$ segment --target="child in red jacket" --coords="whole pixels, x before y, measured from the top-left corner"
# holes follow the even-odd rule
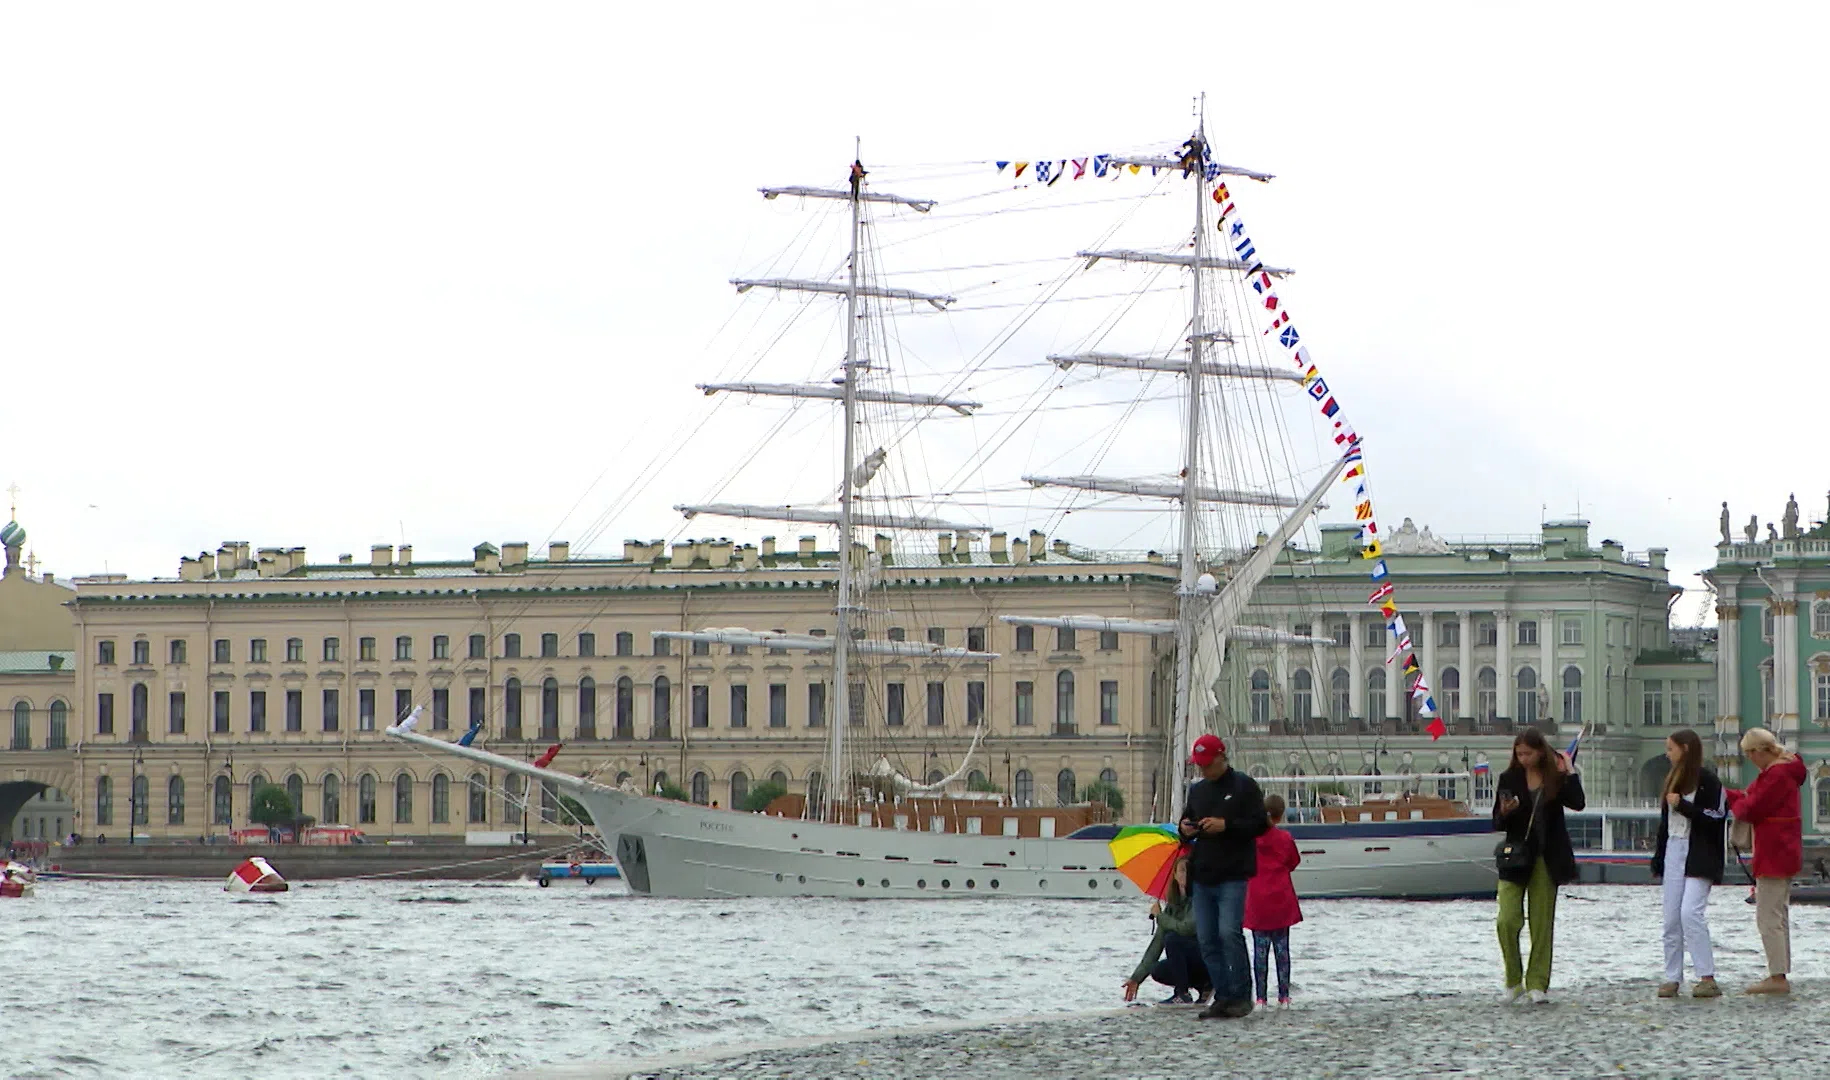
[[[1279,795],[1266,795],[1264,805],[1271,827],[1256,839],[1257,872],[1248,885],[1242,926],[1252,931],[1255,957],[1254,971],[1257,1004],[1266,1005],[1269,954],[1275,950],[1279,1007],[1290,1003],[1290,973],[1289,928],[1303,920],[1290,874],[1302,861],[1292,836],[1281,827],[1286,807],[1285,801]]]

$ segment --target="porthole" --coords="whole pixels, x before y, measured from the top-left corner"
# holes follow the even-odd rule
[[[996,891],[999,887],[999,879],[991,879],[989,883],[990,887]]]
[[[775,876],[775,881],[779,883],[784,880],[784,876],[778,872]]]
[[[1037,885],[1038,889],[1046,889],[1047,885],[1047,879],[1039,879]]]
[[[861,877],[856,880],[857,887],[864,887],[866,883],[864,879]]]
[[[971,889],[975,888],[975,881],[972,879],[967,879],[966,883],[965,881],[966,888]]]
[[[881,881],[881,887],[886,888],[890,888],[890,880],[887,878],[883,878]]]
[[[1089,879],[1089,888],[1096,890],[1098,886],[1097,879]]]
[[[805,884],[807,879],[806,879],[805,875],[798,875],[798,883]]]
[[[926,889],[926,884],[925,879],[918,879],[916,883],[918,889]]]
[[[950,888],[950,879],[942,879],[940,885],[942,889]]]
[[[1112,885],[1114,889],[1118,889],[1122,887],[1122,879],[1113,879]]]

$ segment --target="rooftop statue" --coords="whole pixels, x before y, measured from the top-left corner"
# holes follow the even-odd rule
[[[1772,522],[1768,522],[1766,527],[1768,531],[1767,540],[1768,543],[1776,543],[1780,538],[1776,527]]]
[[[1794,493],[1788,499],[1782,520],[1784,538],[1789,540],[1798,538],[1799,507]]]
[[[1748,524],[1745,526],[1744,531],[1746,542],[1752,543],[1758,541],[1758,519],[1757,515],[1751,515]]]
[[[1719,518],[1720,544],[1732,544],[1731,533],[1731,522],[1728,504],[1724,500]]]
[[[1388,537],[1384,549],[1391,554],[1450,554],[1453,550],[1447,543],[1434,536],[1427,525],[1420,533],[1411,518],[1403,518],[1402,525]]]

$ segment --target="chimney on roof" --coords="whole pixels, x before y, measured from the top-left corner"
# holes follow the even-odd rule
[[[565,562],[569,560],[569,542],[563,541],[553,541],[549,543],[548,558],[549,563]]]
[[[509,542],[501,546],[501,564],[504,569],[523,567],[527,562],[528,544],[524,542]]]
[[[873,540],[873,547],[876,554],[883,562],[888,563],[893,557],[892,537],[881,533],[876,533]]]
[[[1146,553],[1147,562],[1154,565],[1162,565],[1164,562],[1163,554],[1154,550],[1152,550]]]
[[[371,546],[371,567],[378,569],[392,565],[393,549],[391,545],[376,544]]]
[[[235,545],[237,553],[237,569],[254,569],[254,562],[251,554],[252,550],[250,543],[246,541],[236,541]]]
[[[989,554],[994,561],[1004,561],[1008,556],[1007,533],[1000,531],[990,533],[989,546]]]
[[[1029,561],[1028,542],[1021,537],[1011,542],[1011,564],[1016,565],[1025,564]]]
[[[970,562],[971,548],[971,533],[961,532],[955,536],[954,551],[955,560],[962,563]]]
[[[633,539],[626,539],[624,543],[623,560],[632,564],[643,564],[651,561],[647,546],[644,542]]]
[[[41,580],[43,584],[50,585],[55,583],[54,573],[48,572],[44,572],[41,576]],[[54,661],[53,667],[59,666]],[[60,660],[60,658],[54,658],[54,660]]]
[[[353,565],[353,555],[348,553],[343,553],[338,556],[338,565]]]
[[[263,548],[258,551],[256,567],[258,576],[264,578],[275,576],[282,571],[279,564],[281,554],[279,548]]]
[[[291,571],[302,571],[308,566],[307,551],[304,546],[295,546],[289,550],[289,565]]]
[[[215,565],[217,577],[229,578],[234,576],[238,563],[238,555],[236,547],[232,541],[224,541],[217,550]]]
[[[748,570],[756,570],[760,564],[758,549],[753,545],[745,544],[738,549],[743,569]]]
[[[816,537],[811,535],[804,535],[799,537],[799,555],[804,559],[812,559],[816,553]]]
[[[733,549],[733,543],[727,538],[720,538],[716,540],[708,542],[706,546],[706,553],[709,564],[713,569],[724,569],[729,566]]]
[[[402,544],[399,548],[396,560],[396,565],[403,567],[412,566],[412,546],[407,544]],[[302,549],[296,549],[302,555]]]
[[[1052,550],[1054,554],[1064,557],[1069,556],[1069,546],[1068,542],[1062,539],[1057,539],[1053,541]]]
[[[486,541],[476,546],[473,550],[473,569],[479,573],[497,573],[501,568],[501,560],[500,553],[494,545]]]
[[[942,563],[951,562],[953,546],[951,533],[943,532],[938,534],[936,538],[937,556]]]
[[[776,554],[776,538],[773,536],[765,536],[761,538],[761,547],[760,554],[762,558],[773,559]]]
[[[179,577],[181,581],[193,581],[201,579],[200,565],[197,559],[186,557],[181,557],[179,571]]]
[[[201,552],[197,559],[199,579],[207,579],[215,576],[216,568],[216,557],[207,551]]]
[[[1046,537],[1041,531],[1031,529],[1029,536],[1028,548],[1032,560],[1041,561],[1046,557],[1046,550],[1047,542]]]
[[[680,540],[673,544],[670,568],[677,570],[689,569],[692,564],[696,543],[689,540]]]
[[[1649,567],[1658,570],[1665,570],[1668,549],[1661,547],[1649,548],[1647,554]]]

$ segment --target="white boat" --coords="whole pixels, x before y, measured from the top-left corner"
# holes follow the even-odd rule
[[[0,861],[0,898],[27,898],[35,896],[36,874],[32,867],[26,864],[10,860]]]
[[[657,639],[821,654],[830,660],[827,700],[834,704],[824,776],[852,781],[810,794],[805,812],[789,817],[721,810],[576,778],[482,749],[416,734],[407,723],[388,730],[396,738],[551,784],[585,805],[635,893],[672,897],[792,896],[897,897],[999,896],[1081,898],[1132,895],[1136,889],[1116,868],[1104,840],[1070,837],[1089,820],[1087,807],[1046,810],[950,798],[968,765],[922,783],[869,756],[870,735],[851,732],[848,671],[875,660],[984,664],[998,657],[987,651],[868,636],[884,615],[866,603],[887,573],[854,542],[859,527],[901,533],[981,532],[987,529],[881,493],[886,451],[859,452],[865,405],[904,428],[925,413],[971,413],[977,402],[893,387],[861,340],[873,326],[882,347],[881,309],[897,303],[946,308],[953,298],[866,280],[861,233],[867,210],[925,213],[935,202],[872,190],[856,161],[844,188],[764,188],[764,196],[843,202],[849,210],[851,239],[844,282],[774,278],[736,279],[739,291],[843,295],[845,360],[830,383],[727,382],[702,385],[704,392],[837,402],[843,427],[835,507],[706,503],[677,506],[684,514],[823,524],[837,529],[837,589],[832,633],[815,635],[734,627],[655,632]],[[1323,645],[1323,640],[1241,623],[1252,593],[1359,454],[1357,435],[1306,470],[1246,467],[1209,477],[1215,444],[1228,445],[1239,433],[1210,430],[1223,393],[1316,395],[1314,375],[1249,362],[1256,335],[1215,315],[1222,299],[1249,310],[1284,271],[1265,268],[1243,244],[1215,245],[1215,203],[1225,203],[1225,178],[1269,176],[1216,163],[1200,130],[1171,154],[1103,155],[1096,169],[1179,175],[1187,190],[1165,193],[1192,201],[1193,227],[1169,252],[1122,248],[1076,251],[1086,266],[1137,264],[1192,281],[1178,345],[1163,357],[1090,351],[1046,357],[1047,364],[1178,382],[1181,451],[1159,479],[1024,475],[1023,484],[1084,499],[1166,501],[1179,524],[1177,615],[1171,619],[1131,619],[1049,614],[1002,617],[1016,626],[1155,637],[1175,643],[1176,703],[1162,749],[1175,777],[1197,733],[1222,726],[1213,689],[1229,643]],[[1492,834],[1486,818],[1371,819],[1294,828],[1306,857],[1296,883],[1302,895],[1421,897],[1492,895]],[[947,803],[944,812],[892,812],[923,800]],[[1178,816],[1184,792],[1172,779],[1169,819]],[[1160,422],[1148,435],[1153,451],[1164,444]]]

